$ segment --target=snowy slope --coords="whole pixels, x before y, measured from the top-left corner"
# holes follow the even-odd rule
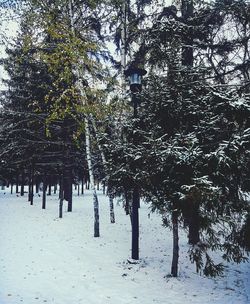
[[[249,263],[238,265],[230,265],[223,278],[209,279],[196,274],[194,265],[190,264],[187,255],[186,238],[181,238],[180,267],[180,277],[176,279],[167,277],[170,271],[171,253],[172,249],[171,232],[162,227],[160,216],[153,214],[148,218],[148,207],[142,204],[140,211],[141,232],[140,249],[141,262],[136,265],[129,264],[127,260],[130,256],[130,220],[124,213],[122,206],[115,205],[116,224],[109,224],[109,210],[108,199],[99,192],[100,208],[100,224],[101,238],[93,238],[93,209],[91,195],[88,191],[81,197],[74,196],[72,213],[64,212],[64,219],[58,219],[58,200],[56,195],[48,197],[47,210],[41,210],[41,197],[36,196],[34,200],[34,206],[30,206],[26,197],[18,197],[14,194],[10,195],[7,191],[0,190],[0,304],[15,304],[19,303],[32,304],[40,303],[67,304],[155,304],[185,304],[192,303],[245,304],[250,303],[250,279],[249,274],[250,267]]]

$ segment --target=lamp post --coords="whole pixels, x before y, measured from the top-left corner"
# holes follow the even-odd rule
[[[137,260],[139,259],[139,208],[140,198],[139,187],[135,182],[133,187],[132,204],[132,214],[131,218],[132,226],[132,259]],[[134,118],[137,118],[138,112],[137,113],[138,99],[138,93],[140,93],[142,88],[141,79],[142,81],[142,76],[146,75],[147,71],[143,69],[135,67],[129,67],[124,73],[129,79],[132,101],[134,109]],[[138,142],[136,137],[134,137],[133,140],[135,146],[137,146]]]

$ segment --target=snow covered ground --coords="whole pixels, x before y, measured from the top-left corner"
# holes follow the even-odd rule
[[[245,304],[250,303],[250,263],[238,265],[230,264],[223,278],[210,279],[196,274],[194,265],[190,264],[187,254],[186,238],[181,238],[180,257],[180,278],[171,278],[167,276],[170,270],[172,245],[171,234],[167,229],[162,227],[160,215],[152,214],[148,218],[148,206],[142,204],[140,211],[141,230],[140,235],[140,263],[136,265],[129,264],[127,260],[130,256],[130,220],[125,214],[121,205],[115,205],[116,224],[110,224],[108,199],[99,192],[100,210],[100,224],[101,238],[93,238],[93,210],[91,194],[87,192],[78,198],[75,193],[72,213],[65,212],[63,220],[58,218],[58,200],[56,194],[48,198],[46,210],[41,210],[41,197],[36,196],[34,200],[34,206],[30,206],[26,197],[17,197],[16,194],[11,195],[8,190],[0,190],[0,304],[37,304],[41,303],[54,304],[181,304],[204,304],[208,303],[229,304]]]

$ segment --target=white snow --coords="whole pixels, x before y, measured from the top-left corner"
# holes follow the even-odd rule
[[[249,273],[250,267],[249,263],[237,265],[229,264],[225,276],[214,279],[206,278],[195,273],[195,267],[188,261],[186,239],[183,235],[180,240],[180,278],[167,277],[170,271],[172,247],[171,232],[162,226],[160,216],[156,214],[149,215],[148,206],[143,204],[140,209],[140,264],[129,264],[131,228],[129,217],[125,215],[122,205],[115,205],[116,224],[109,224],[109,200],[99,190],[100,212],[100,238],[93,238],[93,211],[92,196],[88,191],[82,196],[78,197],[74,194],[73,213],[64,212],[63,220],[58,218],[58,199],[56,195],[48,196],[47,209],[41,211],[41,197],[35,196],[34,206],[30,206],[26,197],[20,197],[15,194],[10,195],[9,189],[0,191],[0,304],[16,304],[20,303],[31,304],[41,303],[66,304],[154,304],[204,304],[208,303],[229,304],[246,304],[250,302],[249,284],[250,280]],[[66,202],[64,208],[66,210]]]

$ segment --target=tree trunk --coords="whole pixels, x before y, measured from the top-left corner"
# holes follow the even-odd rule
[[[72,212],[72,177],[71,172],[69,168],[68,167],[65,171],[64,183],[63,187],[64,191],[64,198],[67,202],[68,200],[68,207],[67,211],[70,212]]]
[[[94,182],[94,176],[92,162],[91,156],[90,141],[90,130],[88,118],[86,113],[84,121],[85,123],[85,131],[86,149],[86,153],[88,169],[90,181],[90,184],[93,195],[94,217],[94,237],[98,237],[100,236],[99,223],[99,204]],[[78,67],[75,67],[75,73],[77,78],[77,82],[78,88],[82,97],[85,98],[85,93],[83,89],[82,82],[80,78],[80,71]],[[74,20],[73,16],[73,12],[72,1],[69,1],[68,4],[69,4],[70,22],[72,34],[74,37],[75,35]],[[83,103],[85,106],[84,102]]]
[[[42,209],[46,209],[46,197],[47,183],[47,179],[45,174],[43,177],[43,185],[42,200]]]
[[[30,167],[29,176],[29,180],[28,195],[28,200],[30,203],[30,205],[33,205],[33,197],[34,195],[33,190],[33,186],[34,170],[33,165],[31,169]]]
[[[99,204],[95,186],[94,179],[93,168],[91,156],[90,143],[90,133],[89,122],[87,117],[85,117],[85,127],[86,147],[86,153],[88,166],[90,182],[90,186],[93,194],[94,216],[94,237],[98,237],[100,236],[99,223]]]
[[[24,172],[22,169],[21,178],[21,188],[20,195],[23,196],[24,196],[24,191],[25,177]]]
[[[192,204],[192,206],[190,210],[188,221],[189,227],[188,241],[190,245],[196,245],[200,240],[200,235],[199,231],[200,229],[199,212],[199,205],[197,204]]]
[[[80,184],[78,182],[77,187],[77,194],[79,197],[80,193]]]
[[[62,218],[63,216],[63,200],[64,196],[63,183],[63,174],[60,179],[60,183],[59,196],[59,218]]]
[[[46,195],[51,196],[51,189],[52,191],[51,186],[52,188],[51,181],[51,177],[49,174],[48,179],[48,194]]]
[[[103,182],[103,194],[105,194],[106,188],[106,184],[104,180]]]
[[[172,259],[171,274],[173,277],[177,277],[178,275],[178,268],[179,250],[179,245],[178,226],[178,211],[174,211],[176,210],[172,211],[172,218],[173,244],[173,254]]]
[[[33,205],[34,195],[34,166],[32,166],[31,175],[31,189],[30,204]]]
[[[131,199],[129,194],[127,190],[126,189],[124,193],[125,197],[125,211],[126,215],[130,215],[131,220],[131,224],[132,224],[132,220],[131,215],[132,214],[131,207],[131,202],[130,204]]]
[[[197,206],[195,203],[191,202],[190,207],[188,211],[189,215],[188,217],[189,233],[189,244],[193,245],[198,243],[199,241],[199,216]],[[190,31],[188,35],[186,35],[183,42],[185,46],[182,49],[182,63],[187,69],[191,70],[193,66],[193,38],[192,27],[190,27]],[[181,5],[181,9],[182,15],[184,22],[188,24],[189,20],[193,15],[194,8],[193,1],[194,0],[182,0]],[[183,93],[183,98],[190,98],[188,91]],[[190,81],[193,76],[188,74],[187,77],[189,76]]]
[[[111,195],[109,195],[110,210],[110,221],[111,223],[115,223],[115,218],[114,209],[113,196]]]
[[[71,181],[68,186],[69,188],[68,190],[69,192],[68,208],[68,212],[72,212],[72,193],[73,195],[72,190],[72,186]]]
[[[54,187],[54,194],[56,194],[57,188],[57,184],[55,184]]]
[[[86,181],[86,189],[89,190],[90,188],[90,183],[88,179]]]
[[[190,67],[194,66],[193,65],[193,46],[192,48],[193,42],[193,37],[192,32],[191,32],[187,35],[186,35],[183,42],[185,46],[182,50],[182,62],[183,66]],[[187,22],[189,18],[193,16],[193,0],[182,0],[181,7],[182,16],[185,21],[186,22]],[[191,30],[192,31],[191,27],[190,28],[190,32]]]
[[[19,175],[17,172],[16,177],[16,193],[19,193],[19,188],[18,190],[19,186]]]
[[[11,181],[11,194],[13,194],[13,183]]]
[[[38,178],[38,176],[36,176],[35,190],[36,194],[40,193],[39,192],[39,183],[40,185]]]
[[[81,185],[81,193],[83,196],[84,192],[84,176],[81,181],[82,182]]]

